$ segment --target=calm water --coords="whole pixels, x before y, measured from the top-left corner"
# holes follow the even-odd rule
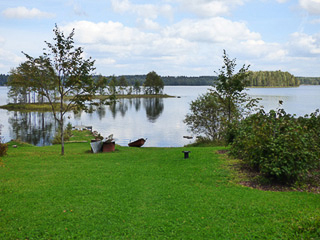
[[[105,137],[111,134],[117,139],[116,143],[121,145],[126,146],[130,140],[134,140],[141,137],[148,138],[145,147],[174,147],[181,146],[192,142],[182,137],[185,135],[191,135],[183,122],[184,117],[189,111],[189,105],[191,101],[207,91],[208,87],[202,86],[166,86],[164,92],[168,94],[182,97],[180,98],[152,99],[123,99],[114,105],[108,106],[102,106],[92,113],[68,114],[65,122],[70,122],[74,125],[86,125],[91,126]],[[18,138],[38,146],[51,144],[50,142],[57,126],[54,121],[51,113],[40,113],[34,112],[30,113],[12,112],[0,109],[0,123],[4,126],[2,130],[2,136],[4,136],[6,141]],[[263,98],[259,105],[263,105],[267,111],[278,107],[279,99],[284,101],[283,107],[286,111],[293,114],[302,115],[308,114],[320,107],[320,86],[301,86],[298,88],[259,88],[249,89],[248,92],[251,96]],[[7,87],[0,87],[0,105],[6,104],[7,98]]]

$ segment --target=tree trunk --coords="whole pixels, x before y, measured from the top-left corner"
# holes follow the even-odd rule
[[[64,155],[64,128],[63,117],[61,113],[60,121],[59,122],[61,134],[61,155]]]

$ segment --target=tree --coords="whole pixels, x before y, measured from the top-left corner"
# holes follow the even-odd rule
[[[34,58],[24,53],[28,60],[27,61],[30,71],[30,86],[37,88],[39,94],[46,97],[52,108],[52,110],[55,120],[58,122],[61,133],[61,155],[64,155],[64,117],[66,113],[75,107],[79,110],[86,110],[87,108],[85,104],[86,101],[91,101],[96,92],[97,88],[93,81],[91,73],[94,69],[94,62],[91,58],[87,59],[83,59],[83,50],[81,47],[75,48],[73,39],[74,35],[74,30],[66,37],[56,25],[53,31],[55,35],[53,44],[45,41],[47,45],[48,49],[44,49],[43,57]],[[56,99],[58,99],[59,107],[56,107]],[[68,99],[67,103],[64,102]]]
[[[248,101],[247,94],[243,92],[248,83],[247,79],[250,73],[249,71],[249,66],[243,65],[241,69],[235,75],[234,73],[236,65],[236,59],[230,60],[224,49],[223,60],[224,64],[220,70],[219,68],[218,78],[214,85],[216,89],[212,91],[217,93],[223,100],[225,107],[225,112],[227,117],[227,121],[230,122],[235,118],[237,118],[237,114],[239,114],[239,104]]]
[[[124,94],[124,92],[128,86],[128,82],[126,80],[125,76],[121,76],[118,82],[118,83],[120,90],[121,94]]]
[[[223,59],[225,63],[219,71],[217,80],[214,83],[214,89],[210,89],[209,92],[201,96],[196,100],[191,103],[190,107],[191,113],[187,114],[184,121],[193,133],[199,134],[203,134],[212,141],[220,141],[224,140],[229,143],[233,138],[233,123],[238,121],[242,117],[251,112],[258,99],[250,99],[247,94],[243,92],[247,83],[246,79],[248,75],[248,68],[244,64],[238,73],[234,74],[235,68],[236,66],[235,59],[230,60],[224,49]]]
[[[209,140],[214,141],[218,141],[222,139],[221,131],[221,124],[223,116],[223,111],[219,96],[210,92],[206,92],[208,93],[202,95],[195,100],[190,103],[190,109],[191,113],[186,115],[186,117],[184,121],[192,132],[199,135],[204,134]]]
[[[104,95],[105,93],[105,88],[107,87],[108,83],[108,78],[101,75],[99,75],[97,79],[96,85],[97,85],[99,95]]]
[[[164,84],[161,78],[156,72],[152,71],[147,74],[146,79],[144,83],[145,93],[148,94],[157,94],[162,93],[164,86]]]
[[[114,101],[116,100],[117,90],[117,80],[115,76],[113,76],[115,75],[111,76],[111,79],[108,85],[108,92],[110,96],[109,95],[110,100]]]
[[[135,80],[134,85],[134,90],[136,94],[140,94],[141,89],[140,86],[141,85],[139,80]]]

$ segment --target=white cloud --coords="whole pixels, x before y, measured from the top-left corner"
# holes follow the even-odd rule
[[[75,28],[75,37],[80,43],[87,44],[94,44],[117,45],[123,45],[127,46],[138,43],[143,44],[147,42],[151,35],[146,33],[142,32],[135,28],[126,27],[122,23],[118,22],[108,21],[110,22],[102,22],[96,23],[88,21],[79,21],[75,22],[72,22],[62,28],[70,33],[72,29]]]
[[[4,44],[6,40],[4,40],[6,39],[0,36],[0,46]]]
[[[262,59],[266,62],[270,61],[277,62],[285,61],[286,57],[287,57],[288,51],[281,45],[277,43],[268,43],[260,39],[261,40],[251,40],[243,41],[233,49],[233,51],[244,57],[248,56],[246,57],[253,59]]]
[[[83,9],[79,3],[75,0],[68,0],[70,1],[66,4],[72,7],[73,8],[73,12],[77,15],[80,16],[87,16],[87,14]]]
[[[225,15],[229,14],[231,10],[235,7],[243,4],[246,0],[176,0],[181,4],[183,8],[198,15],[198,16],[205,17],[213,17],[218,16]]]
[[[320,34],[310,35],[303,33],[296,32],[291,35],[291,39],[288,45],[290,49],[292,54],[299,57],[311,57],[316,56],[314,55],[320,56]]]
[[[15,54],[2,48],[0,48],[0,63],[1,67],[0,68],[7,69],[2,71],[6,71],[14,66],[15,66],[22,62],[23,60],[23,58],[18,56]]]
[[[221,61],[222,50],[226,49],[228,53],[237,57],[248,60],[253,63],[260,59],[264,59],[264,63],[271,61],[275,63],[285,60],[288,53],[286,49],[279,44],[273,43],[268,43],[262,40],[261,35],[250,30],[245,23],[233,21],[220,17],[213,17],[215,18],[203,19],[183,20],[168,27],[162,27],[151,20],[145,24],[154,25],[154,32],[148,32],[148,29],[128,27],[121,23],[112,21],[95,23],[87,21],[77,21],[64,26],[62,29],[67,35],[75,27],[75,37],[76,43],[83,46],[87,56],[91,56],[95,59],[98,66],[111,74],[117,71],[121,74],[132,73],[142,73],[159,69],[159,73],[180,75],[186,72],[192,72],[200,75],[213,74],[214,66],[214,62]],[[215,68],[218,69],[221,63]]]
[[[128,0],[111,0],[112,7],[115,12],[121,13],[130,12],[144,18],[151,19],[155,19],[159,17],[160,16],[170,19],[173,17],[173,10],[171,6],[172,5],[166,4],[162,5],[146,4],[134,4],[132,3]]]
[[[35,8],[29,9],[25,8],[27,7],[23,7],[19,6],[21,7],[11,8],[7,8],[6,10],[2,11],[3,16],[4,16],[7,18],[29,19],[34,18],[51,18],[55,17],[55,15],[50,13],[40,11],[40,10]]]
[[[310,14],[320,15],[320,0],[299,0],[300,5],[303,9],[307,10]]]
[[[192,41],[199,42],[223,43],[230,42],[236,42],[240,40],[254,39],[255,40],[260,39],[260,34],[250,31],[247,27],[245,23],[239,22],[234,22],[230,20],[220,17],[214,17],[214,18],[198,20],[189,20],[191,19],[184,20],[165,29],[166,35],[178,37]]]
[[[150,19],[146,18],[142,19],[138,19],[138,23],[139,27],[143,28],[141,29],[152,30],[160,30],[161,28],[160,24]]]

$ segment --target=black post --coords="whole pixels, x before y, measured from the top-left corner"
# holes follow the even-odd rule
[[[182,151],[184,154],[184,159],[190,158],[189,157],[189,153],[192,151]]]

